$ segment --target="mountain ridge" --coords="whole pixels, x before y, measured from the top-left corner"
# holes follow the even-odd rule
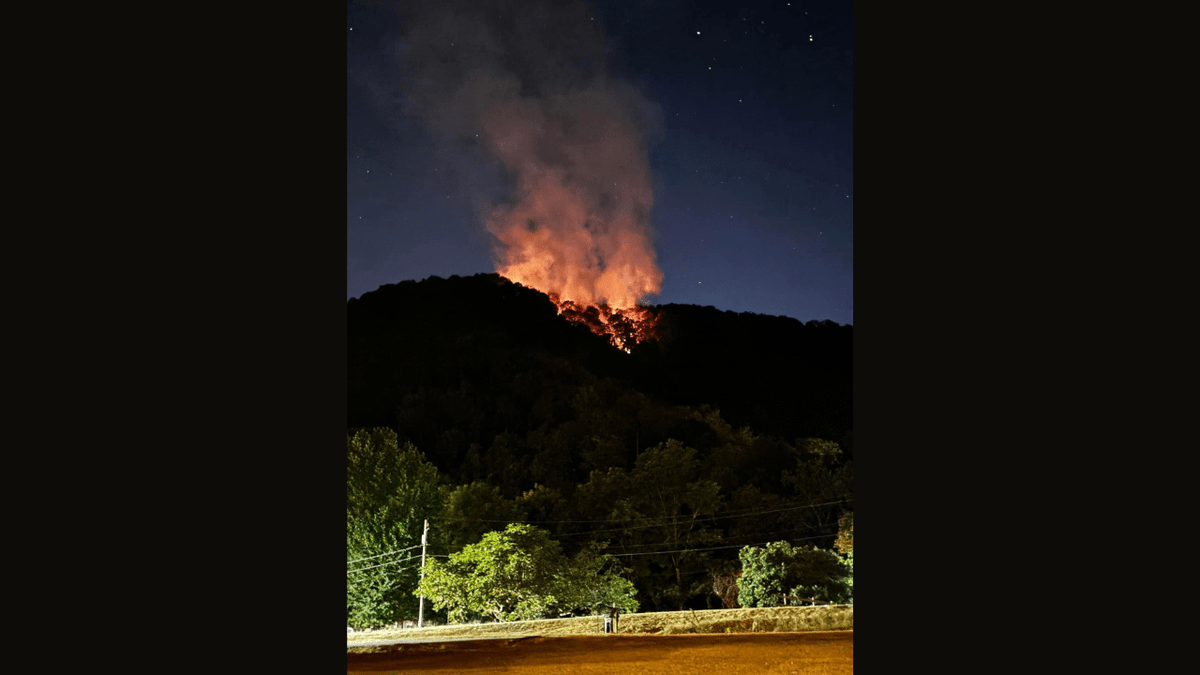
[[[608,421],[597,428],[617,446],[606,457],[627,466],[640,448],[688,433],[677,425],[663,429],[653,418],[665,417],[660,409],[682,406],[715,410],[734,428],[750,427],[756,434],[792,441],[812,437],[837,441],[852,453],[852,326],[819,321],[677,304],[645,306],[657,319],[651,337],[623,352],[583,325],[565,320],[548,296],[489,272],[467,277],[437,277],[387,284],[348,301],[349,392],[348,417],[351,427],[389,426],[421,448],[441,468],[461,479],[486,476],[485,457],[498,438],[530,438],[534,432],[575,424],[591,409]],[[528,478],[509,487],[518,490],[533,480]]]

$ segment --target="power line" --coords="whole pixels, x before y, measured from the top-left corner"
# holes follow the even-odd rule
[[[796,542],[838,536],[837,532],[800,538],[776,539],[770,541],[702,548],[684,549],[680,550],[627,553],[610,553],[606,551],[600,555],[615,557],[621,557],[641,555],[654,555],[672,553],[714,550],[764,545],[778,541]],[[649,544],[632,544],[624,547],[630,548],[659,545],[659,542]],[[771,534],[780,534],[795,531],[793,530],[780,530],[767,535],[759,534],[759,536],[767,536]],[[448,555],[438,555],[433,557],[451,557]],[[727,540],[727,537],[718,537],[718,540]]]
[[[395,571],[397,572],[404,571],[414,569],[418,569],[415,567],[405,567],[407,568],[402,568],[398,570]],[[367,579],[365,580],[363,579],[360,579],[354,583],[359,583],[365,581],[369,582],[371,580]]]
[[[353,570],[348,570],[348,574],[351,573],[360,572],[389,565],[401,563],[416,559],[419,556],[412,556],[402,560],[398,560],[380,564],[369,567],[355,569]]]
[[[763,510],[741,509],[737,511],[709,517],[698,518],[694,516],[673,516],[657,519],[638,517],[642,520],[655,520],[656,522],[626,525],[622,527],[571,533],[554,533],[551,538],[597,534],[649,528],[691,521],[705,523],[723,519],[748,517],[844,503],[853,500],[853,493],[845,493],[839,499],[813,504],[808,504]],[[745,544],[699,549],[687,549],[679,551],[633,553],[616,554],[606,553],[615,556],[646,555],[703,550],[711,550],[758,545],[771,542],[761,542],[757,544]],[[522,521],[486,519],[446,518],[438,517],[442,520],[478,523],[494,522],[513,523]],[[577,523],[581,522],[610,523],[621,522],[610,520],[588,521],[539,521],[525,524],[535,525],[553,523]],[[834,533],[797,539],[792,539],[787,541],[801,541],[837,535]],[[630,544],[625,548],[632,548],[646,546],[654,544]],[[449,555],[438,554],[429,556],[449,558]],[[727,540],[727,536],[718,536],[717,540]],[[461,551],[465,546],[458,546],[454,553]],[[789,532],[795,530],[780,530],[775,533]],[[413,546],[406,551],[420,546]]]
[[[378,567],[405,562],[418,559],[420,556],[411,556],[411,557],[404,559],[370,567],[356,569],[354,570],[349,570],[348,573],[360,572]],[[449,558],[449,555],[434,554],[430,554],[426,557],[436,557]],[[416,567],[410,568],[402,568],[396,571],[401,571],[407,569],[416,569]]]
[[[554,536],[573,536],[630,530],[674,524],[691,520],[697,522],[710,522],[721,519],[745,517],[809,508],[841,503],[845,501],[852,501],[853,497],[828,502],[784,508],[744,514],[724,515],[700,518],[694,518],[689,516],[673,517],[655,523],[643,524],[600,530],[593,530],[576,533],[561,533]]]
[[[760,511],[726,513],[721,515],[699,517],[693,516],[672,516],[655,519],[651,517],[637,516],[630,520],[654,520],[655,522],[640,524],[632,524],[621,527],[570,533],[554,533],[555,537],[576,536],[609,532],[615,532],[687,522],[711,522],[715,520],[746,517],[838,504],[853,500],[853,495],[848,493],[836,500],[814,504],[800,505]],[[559,523],[589,522],[614,524],[620,522],[612,519],[600,521],[537,521],[533,522],[509,520],[453,518],[441,518],[445,520],[478,523],[494,522],[513,523],[519,522],[532,525]]]
[[[749,546],[765,545],[775,542],[760,542],[751,544],[723,546],[706,548],[677,550],[673,551],[664,551],[618,554],[606,554],[615,557],[623,557],[643,555],[652,555],[687,552],[713,550],[733,548],[742,548]],[[827,537],[835,537],[837,533],[829,534],[810,537],[785,540],[791,542],[802,541]]]
[[[371,559],[394,554],[399,553],[421,547],[417,545],[405,549],[401,549],[359,559],[348,561],[347,565]]]
[[[847,493],[839,499],[825,502],[742,513],[742,512],[702,518],[695,521],[706,523],[722,519],[746,517],[838,504],[853,500],[853,494]],[[562,541],[559,537],[590,535],[612,532],[623,532],[628,530],[658,527],[693,520],[693,516],[672,516],[652,523],[631,525],[623,527],[571,533],[556,533],[551,536],[557,541]],[[542,523],[565,522],[617,522],[610,520],[606,521],[540,521],[540,523],[526,523],[534,525]],[[662,552],[641,553],[605,554],[622,556],[658,554]],[[510,523],[514,521],[454,519],[471,522],[503,522]],[[827,536],[836,536],[837,533],[800,539],[788,540],[799,541]],[[758,544],[745,544],[714,548],[736,548]],[[646,546],[651,544],[629,544],[625,548]],[[687,551],[696,550],[716,550],[714,549],[687,549]],[[776,532],[786,532],[792,530],[782,530]],[[717,539],[727,539],[722,536]]]
[[[750,507],[729,512],[713,518],[724,518],[750,516],[819,506],[838,503],[846,501],[846,497],[852,500],[852,493],[845,493],[842,499],[824,503],[793,506],[763,511],[757,511],[757,507]],[[510,519],[482,519],[447,517],[436,516],[429,519],[447,521],[481,523],[490,522],[506,523],[521,522],[527,522]],[[591,523],[617,523],[623,521],[611,519],[600,520],[539,520],[535,522],[528,522],[528,524]],[[679,516],[678,520],[691,519],[691,516]],[[645,519],[647,517],[634,517]]]
[[[810,531],[813,529],[823,529],[819,526],[806,525],[798,528],[796,527],[766,533],[758,532],[736,536],[738,535],[719,535],[713,538],[716,540],[727,540],[733,538],[745,538],[749,536],[757,537],[770,536],[780,534],[796,533]],[[639,544],[621,544],[621,548],[625,549],[632,548],[642,548],[662,545],[662,541]]]

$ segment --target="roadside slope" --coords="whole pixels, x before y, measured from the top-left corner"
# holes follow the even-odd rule
[[[712,610],[641,613],[620,616],[618,624],[618,634],[707,634],[853,630],[853,606],[849,605],[726,609]],[[376,630],[347,635],[348,647],[353,647],[355,643],[404,638],[428,639],[442,637],[502,638],[533,635],[545,637],[603,635],[603,619],[599,616],[498,623],[449,625],[416,629]]]

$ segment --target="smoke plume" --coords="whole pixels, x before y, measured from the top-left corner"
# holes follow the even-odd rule
[[[587,5],[575,0],[440,0],[404,3],[399,57],[407,76],[405,106],[444,138],[480,144],[507,169],[512,189],[509,198],[484,210],[480,219],[494,239],[497,271],[507,278],[581,305],[607,304],[614,309],[632,308],[642,296],[660,291],[662,279],[653,247],[650,220],[653,194],[647,147],[660,126],[660,109],[629,84],[607,73],[608,45]]]

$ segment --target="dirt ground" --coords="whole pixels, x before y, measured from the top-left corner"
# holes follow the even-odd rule
[[[853,630],[844,631],[713,635],[613,635],[492,640],[409,645],[384,653],[348,654],[347,673],[421,672],[426,673],[508,673],[518,675],[547,675],[553,673],[592,675],[620,673],[655,675],[779,673],[820,675],[853,672]]]

